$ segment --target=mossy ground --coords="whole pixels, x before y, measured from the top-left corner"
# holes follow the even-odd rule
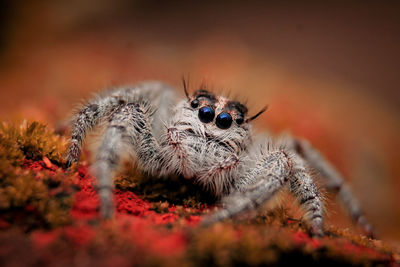
[[[281,206],[268,211],[260,212],[255,218],[238,221],[226,221],[207,228],[197,227],[202,215],[213,211],[217,206],[214,199],[195,185],[178,177],[162,180],[142,176],[128,168],[116,176],[115,203],[118,212],[112,221],[103,221],[99,218],[97,193],[94,189],[95,179],[89,172],[89,166],[78,164],[67,170],[63,168],[66,140],[63,136],[59,136],[43,124],[36,122],[18,124],[4,123],[0,125],[0,259],[2,266],[155,266],[246,266],[306,264],[311,265],[395,265],[399,263],[398,251],[381,241],[354,234],[347,230],[327,226],[325,238],[311,239],[300,217],[295,219],[290,209]]]

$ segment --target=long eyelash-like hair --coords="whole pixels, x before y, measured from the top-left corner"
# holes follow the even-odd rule
[[[189,79],[186,83],[186,80],[184,76],[182,76],[182,80],[184,91],[185,94],[187,99],[188,99],[189,102],[190,98],[188,91],[189,83]]]
[[[262,108],[259,112],[246,120],[246,122],[249,122],[255,119],[263,113],[268,109],[268,105],[266,105],[266,106]]]

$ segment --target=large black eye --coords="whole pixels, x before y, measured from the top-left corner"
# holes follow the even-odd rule
[[[196,99],[191,102],[191,107],[193,108],[197,108],[199,105],[199,100]]]
[[[209,122],[213,121],[215,114],[214,110],[210,107],[206,106],[201,108],[200,107],[198,115],[201,122],[205,123],[209,123]]]
[[[218,115],[216,119],[216,123],[217,127],[221,128],[222,129],[227,129],[231,126],[232,122],[232,118],[230,114],[223,112]]]

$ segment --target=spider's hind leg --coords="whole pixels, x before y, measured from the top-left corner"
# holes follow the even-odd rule
[[[301,157],[305,159],[310,166],[318,171],[327,182],[326,186],[328,190],[337,192],[339,200],[343,203],[353,221],[357,222],[368,236],[374,237],[372,225],[367,220],[357,200],[353,195],[349,187],[345,182],[340,173],[306,140],[293,139],[291,144],[293,148]]]

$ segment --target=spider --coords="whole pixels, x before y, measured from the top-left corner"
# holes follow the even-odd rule
[[[116,88],[106,92],[88,101],[73,118],[73,128],[66,159],[67,168],[79,160],[81,147],[85,136],[91,129],[100,123],[107,125],[95,158],[94,170],[98,180],[98,190],[101,201],[100,210],[103,218],[111,218],[114,212],[113,203],[113,174],[118,168],[122,155],[127,152],[133,152],[135,160],[142,171],[153,176],[164,177],[174,174],[178,174],[199,184],[222,200],[222,208],[203,219],[201,224],[206,226],[254,210],[270,200],[272,196],[285,187],[294,195],[305,212],[304,218],[312,235],[319,237],[324,235],[323,220],[324,215],[322,197],[309,172],[310,167],[316,170],[326,179],[326,187],[337,192],[339,198],[347,209],[350,216],[368,235],[372,236],[372,229],[361,210],[357,201],[337,170],[307,141],[288,136],[284,138],[284,142],[274,142],[268,135],[253,137],[251,122],[267,109],[265,108],[253,116],[249,116],[247,107],[239,102],[212,93],[203,87],[189,94],[187,83],[183,79],[183,85],[186,99],[178,101],[173,88],[161,82],[146,82],[133,86]]]

